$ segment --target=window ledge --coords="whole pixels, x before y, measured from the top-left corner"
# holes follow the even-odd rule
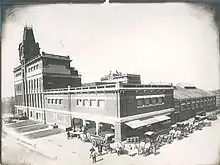
[[[162,105],[164,105],[164,103],[160,103],[162,104],[151,104],[149,105],[137,106],[137,108],[143,108],[155,106]]]

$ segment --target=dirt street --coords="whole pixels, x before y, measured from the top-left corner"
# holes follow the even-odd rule
[[[48,158],[25,147],[17,143],[13,140],[7,137],[3,136],[2,139],[2,159],[4,163],[12,164],[13,165],[23,164],[30,165],[28,164],[35,165],[42,165],[42,161],[43,162],[44,162],[43,164],[51,164],[54,162]]]
[[[142,164],[161,165],[185,165],[212,164],[216,163],[219,156],[220,148],[220,119],[219,119],[213,123],[211,127],[206,127],[201,130],[195,132],[188,137],[178,141],[177,139],[173,144],[168,144],[160,148],[158,155],[151,155],[146,157],[140,156],[136,156],[132,157],[125,155],[118,156],[114,153],[98,157],[97,165],[109,165],[113,164],[128,165],[138,165]],[[22,146],[7,138],[3,138],[3,160],[6,162],[26,162],[35,165],[42,164],[55,164],[70,165],[74,164],[81,165],[88,165],[92,164],[89,158],[88,151],[91,146],[91,144],[81,142],[79,139],[66,140],[66,134],[61,134],[38,139],[32,141],[37,144],[37,148],[42,150],[45,153],[49,153],[57,158],[56,162],[51,160]]]

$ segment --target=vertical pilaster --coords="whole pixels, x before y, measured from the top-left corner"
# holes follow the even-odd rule
[[[96,123],[96,135],[98,135],[99,131],[99,122],[98,121],[94,122]]]
[[[121,123],[120,122],[116,122],[115,125],[115,140],[117,141],[121,141],[122,140],[122,136]]]
[[[68,86],[68,111],[71,112],[71,97],[70,90],[70,86]]]
[[[116,92],[117,106],[117,117],[120,118],[121,116],[120,110],[121,112],[120,105],[120,101],[121,103],[120,98],[120,90],[121,84],[122,83],[118,82],[116,84]]]
[[[85,119],[81,119],[83,120],[83,127],[87,126],[86,125],[86,120]]]

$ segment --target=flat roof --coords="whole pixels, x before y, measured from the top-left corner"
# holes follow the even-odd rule
[[[88,87],[101,85],[110,84],[114,84],[117,82],[86,82],[88,83],[84,83],[83,82],[82,87]]]
[[[69,59],[71,58],[68,56],[57,55],[48,53],[42,52],[42,57],[47,58],[55,59],[62,60],[73,61]]]
[[[152,85],[146,84],[148,85],[142,84],[132,84],[114,83],[108,83],[106,84],[97,85],[95,83],[94,86],[85,86],[77,87],[63,88],[55,89],[45,90],[44,93],[57,93],[74,92],[81,92],[88,91],[86,92],[93,91],[111,91],[119,89],[124,89],[124,90],[128,89],[135,90],[152,89],[172,89],[174,88],[169,86],[169,87],[161,85]]]

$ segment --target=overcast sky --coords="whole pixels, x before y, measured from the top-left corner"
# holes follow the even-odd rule
[[[114,5],[110,4],[104,5],[51,5],[26,7],[15,12],[14,17],[8,17],[4,25],[2,48],[2,96],[13,96],[13,68],[19,65],[18,54],[18,46],[22,39],[23,28],[26,23],[33,25],[36,42],[39,42],[41,50],[50,53],[65,55],[69,55],[73,61],[71,64],[79,70],[82,75],[82,82],[99,81],[101,76],[108,74],[110,70],[115,71],[116,69],[121,72],[141,74],[142,79],[144,83],[155,82],[169,82],[176,83],[181,82],[193,84],[200,88],[208,90],[219,88],[219,55],[217,35],[217,31],[213,22],[212,14],[200,9],[184,4],[120,4]]]

